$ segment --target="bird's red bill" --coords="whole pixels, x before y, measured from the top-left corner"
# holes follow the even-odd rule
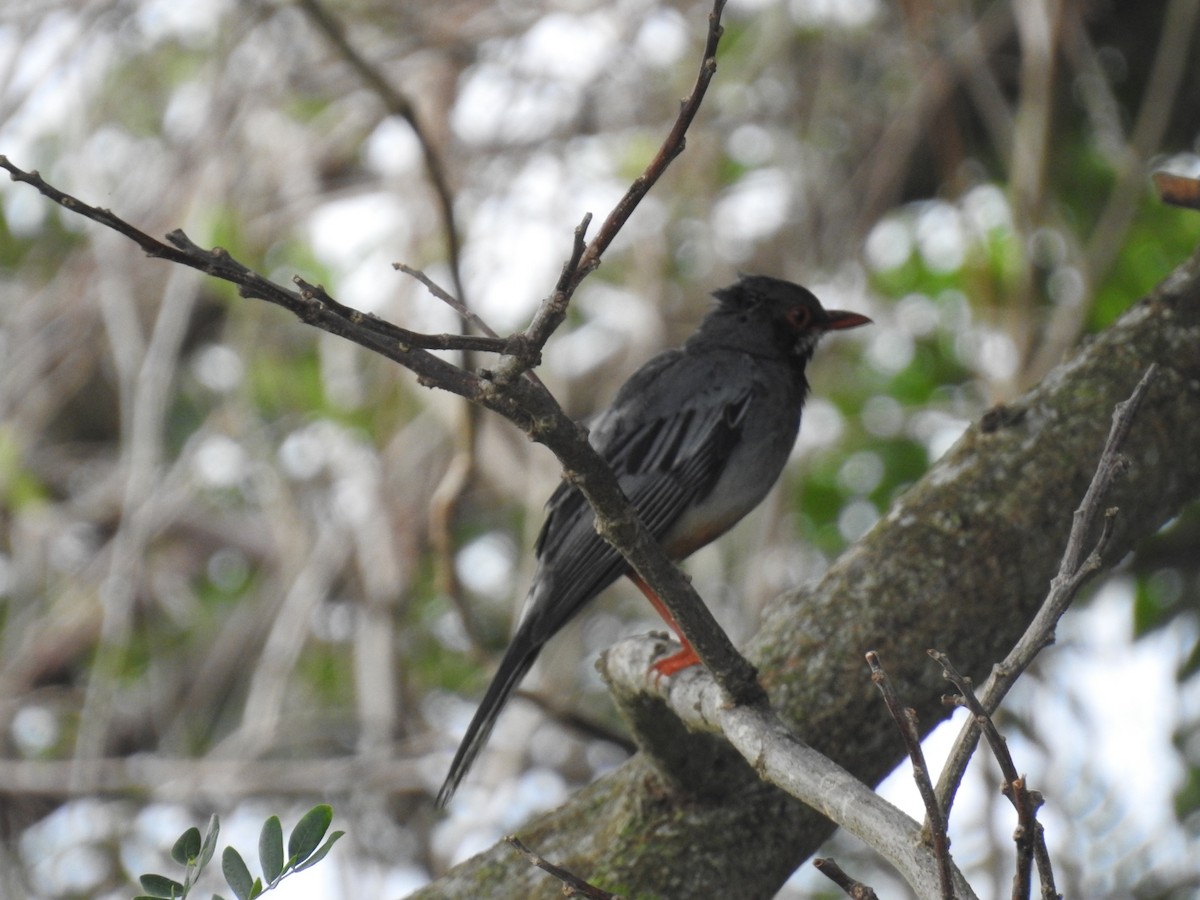
[[[853,328],[873,323],[871,319],[863,315],[849,311],[829,310],[827,314],[828,319],[824,327],[828,330],[840,330]]]

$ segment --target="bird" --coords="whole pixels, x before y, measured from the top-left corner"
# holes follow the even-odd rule
[[[712,293],[717,302],[685,344],[654,356],[632,375],[590,427],[589,440],[616,475],[620,487],[667,555],[678,562],[722,535],[760,503],[777,480],[798,437],[802,408],[810,388],[804,372],[823,334],[870,324],[871,320],[859,313],[825,309],[807,288],[766,275],[741,275],[735,283]],[[577,488],[564,479],[546,503],[546,518],[534,545],[537,566],[512,639],[457,750],[436,801],[444,809],[485,744],[505,704],[549,640],[591,600],[622,576],[630,576],[680,639],[681,651],[654,664],[657,673],[666,677],[700,661],[662,602],[594,528],[592,510]]]

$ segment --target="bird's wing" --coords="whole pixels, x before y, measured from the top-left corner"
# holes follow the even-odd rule
[[[722,381],[707,369],[714,366],[728,375],[729,369],[710,359],[700,360],[676,352],[655,359],[631,378],[614,403],[593,425],[592,442],[617,476],[618,482],[652,534],[661,538],[691,505],[700,501],[712,490],[740,437],[746,414],[757,388],[754,379],[744,377]],[[547,503],[547,516],[535,548],[541,564],[539,580],[525,615],[546,619],[536,630],[554,632],[581,606],[628,570],[622,558],[594,531],[592,511],[578,489],[564,481]]]

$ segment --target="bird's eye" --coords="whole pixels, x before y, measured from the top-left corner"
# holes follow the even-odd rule
[[[789,325],[796,330],[800,330],[808,327],[811,323],[812,313],[806,306],[797,306],[792,308],[787,312],[786,317]]]

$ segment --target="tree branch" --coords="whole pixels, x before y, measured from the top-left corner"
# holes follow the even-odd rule
[[[707,672],[696,669],[661,682],[645,673],[656,652],[653,642],[637,638],[623,641],[604,653],[598,665],[622,712],[648,753],[659,759],[670,753],[671,733],[655,727],[665,705],[687,730],[722,736],[759,777],[826,816],[870,846],[901,874],[918,896],[974,897],[972,890],[944,850],[933,849],[922,839],[920,825],[841,767],[799,739],[765,703],[731,706]],[[671,759],[664,772],[669,777],[678,773],[688,762]],[[706,759],[696,769],[706,768]],[[681,780],[689,780],[685,770]]]

